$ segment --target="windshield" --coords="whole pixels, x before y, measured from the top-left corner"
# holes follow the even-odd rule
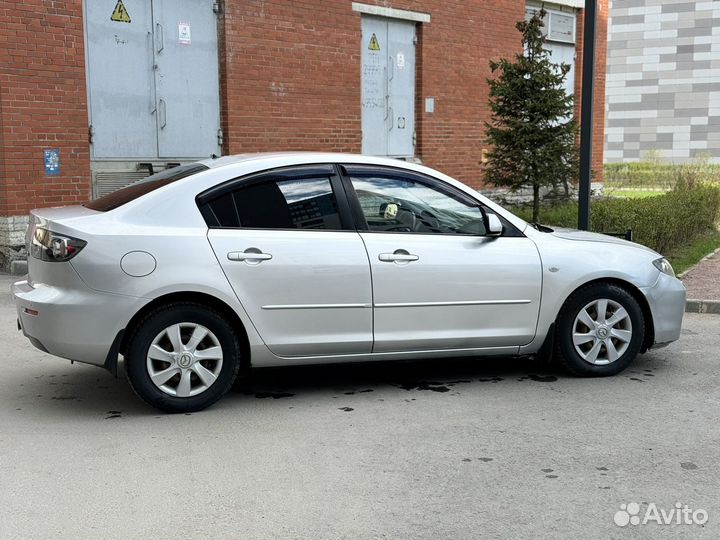
[[[89,202],[83,204],[86,208],[102,212],[113,210],[148,193],[173,182],[193,175],[203,171],[208,170],[207,166],[197,163],[170,168],[133,183],[124,188]]]

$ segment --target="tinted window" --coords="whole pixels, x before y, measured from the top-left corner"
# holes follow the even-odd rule
[[[336,200],[328,177],[262,181],[233,191],[211,201],[207,205],[208,211],[203,212],[210,226],[273,229],[321,229],[338,230],[342,228]]]
[[[163,186],[206,170],[209,168],[201,164],[196,163],[191,165],[180,166],[165,170],[138,181],[124,188],[90,202],[85,203],[84,206],[93,210],[102,211],[108,211],[119,207]]]
[[[470,204],[460,197],[438,190],[423,183],[402,177],[386,176],[381,174],[351,175],[351,180],[370,231],[395,232],[411,232],[429,234],[466,234],[481,235],[486,233],[482,212],[477,204]]]

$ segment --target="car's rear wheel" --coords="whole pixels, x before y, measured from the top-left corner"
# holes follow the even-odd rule
[[[126,362],[127,375],[132,388],[147,403],[162,410],[173,413],[198,411],[212,405],[228,391],[237,377],[240,364],[240,344],[236,334],[226,320],[217,312],[205,306],[193,303],[175,303],[155,310],[143,318],[130,337]]]
[[[572,294],[565,303],[558,317],[556,325],[556,355],[561,364],[572,373],[581,376],[608,376],[617,374],[626,368],[639,353],[644,337],[645,323],[642,309],[635,298],[626,290],[616,285],[608,283],[595,283],[582,288]]]

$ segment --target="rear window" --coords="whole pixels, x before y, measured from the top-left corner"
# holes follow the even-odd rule
[[[83,204],[90,209],[103,212],[112,210],[121,206],[159,188],[176,181],[209,169],[209,167],[198,163],[180,166],[165,170],[138,181],[122,189],[92,201]]]

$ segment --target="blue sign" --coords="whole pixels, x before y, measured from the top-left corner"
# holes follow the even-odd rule
[[[46,176],[57,176],[61,174],[60,149],[49,149],[44,151],[44,160],[45,172]]]

